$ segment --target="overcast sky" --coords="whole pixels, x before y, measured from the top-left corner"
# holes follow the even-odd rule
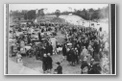
[[[59,9],[61,12],[66,11],[71,11],[72,8],[72,10],[77,9],[81,9],[81,10],[85,8],[86,9],[92,8],[95,9],[102,8],[108,6],[108,4],[9,4],[9,10],[13,10],[11,11],[18,10],[28,10],[39,9],[44,8],[48,9],[44,11],[46,13],[55,12],[56,9]]]

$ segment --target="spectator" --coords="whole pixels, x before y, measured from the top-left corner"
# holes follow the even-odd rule
[[[61,67],[60,62],[55,63],[58,65],[56,69],[55,70],[57,74],[62,74],[62,65]]]

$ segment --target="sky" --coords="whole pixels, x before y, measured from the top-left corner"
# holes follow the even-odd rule
[[[61,12],[66,11],[73,11],[75,9],[79,10],[80,9],[81,10],[85,8],[86,9],[92,8],[95,9],[102,8],[108,6],[108,4],[9,4],[9,8],[10,12],[12,9],[12,11],[19,10],[34,10],[38,9],[45,8],[44,12],[47,13],[55,12],[56,9],[59,9]]]

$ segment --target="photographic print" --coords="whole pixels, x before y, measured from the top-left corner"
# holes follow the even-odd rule
[[[116,32],[115,13],[116,9],[115,8],[115,4],[5,4],[4,7],[4,75],[116,75],[116,39]]]

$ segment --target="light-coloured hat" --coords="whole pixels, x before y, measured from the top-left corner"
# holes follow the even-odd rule
[[[72,43],[67,43],[67,45],[72,45]]]
[[[46,54],[50,56],[50,53]]]
[[[44,58],[45,57],[48,55],[44,54]]]
[[[91,60],[92,61],[94,61],[93,57]]]

